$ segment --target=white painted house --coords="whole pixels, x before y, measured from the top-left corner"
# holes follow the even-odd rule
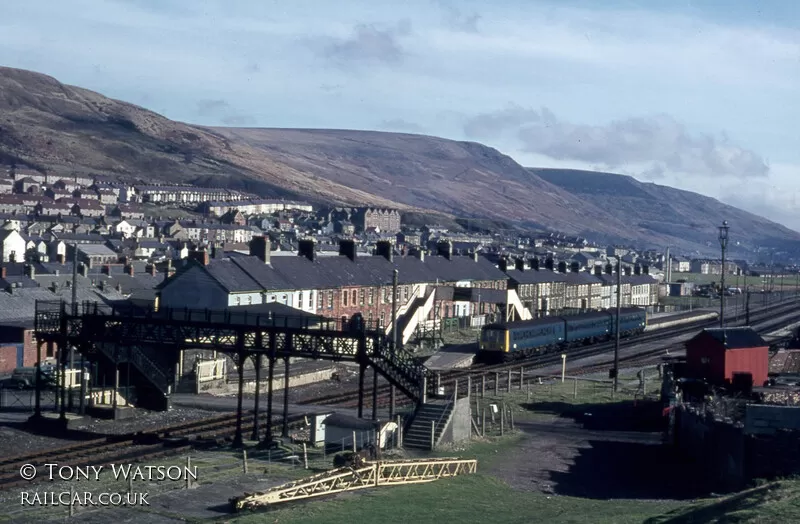
[[[20,235],[19,231],[13,229],[9,230],[4,229],[0,231],[0,259],[3,262],[23,262],[26,249],[26,240]]]

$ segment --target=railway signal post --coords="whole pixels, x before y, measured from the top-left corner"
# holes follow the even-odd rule
[[[616,392],[618,388],[619,349],[620,345],[620,327],[621,305],[621,260],[619,256],[617,259],[617,278],[616,301],[615,337],[614,358],[614,364],[612,372],[613,384],[613,391]]]

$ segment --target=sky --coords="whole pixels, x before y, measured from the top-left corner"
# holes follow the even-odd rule
[[[622,1],[446,0],[369,1],[285,0],[5,0],[0,17],[0,65],[29,69],[154,110],[172,119],[204,125],[363,129],[419,133],[488,144],[529,167],[561,167],[611,171],[631,175],[641,180],[699,192],[800,230],[800,102],[800,2],[793,0]]]

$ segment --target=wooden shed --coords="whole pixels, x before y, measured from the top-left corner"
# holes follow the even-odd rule
[[[703,379],[712,384],[720,386],[729,385],[735,380],[737,375],[749,375],[752,380],[752,385],[757,387],[762,386],[768,381],[769,361],[769,346],[759,334],[749,327],[738,327],[734,328],[721,328],[705,329],[686,343],[686,372],[691,378]]]

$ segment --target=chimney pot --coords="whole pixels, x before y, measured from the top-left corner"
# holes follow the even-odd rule
[[[515,268],[520,271],[525,271],[525,262],[524,258],[518,258],[516,259],[515,260]]]
[[[580,264],[577,262],[572,262],[570,267],[572,272],[576,273],[580,271]]]
[[[603,272],[603,268],[599,265],[596,265],[594,268],[594,274],[597,276],[601,276]]]
[[[558,272],[562,273],[566,273],[567,271],[567,266],[566,262],[562,261],[558,263]]]

